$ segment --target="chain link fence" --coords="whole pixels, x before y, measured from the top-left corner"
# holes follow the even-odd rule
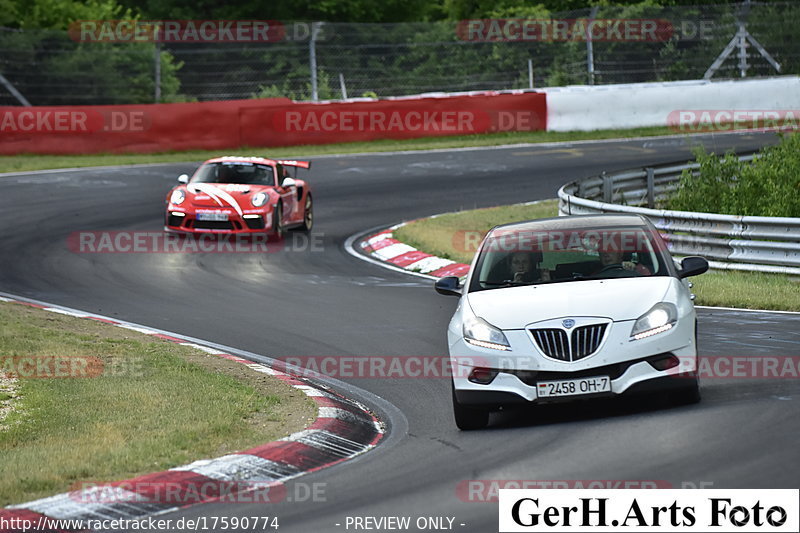
[[[196,39],[185,42],[112,42],[89,39],[75,32],[65,32],[0,29],[0,105],[85,105],[220,100],[283,96],[298,100],[399,96],[424,93],[520,89],[575,84],[606,84],[708,78],[718,79],[800,73],[800,41],[794,33],[800,24],[800,2],[662,8],[637,6],[596,8],[548,15],[540,18],[395,24],[284,23],[281,38],[265,42],[206,42]]]

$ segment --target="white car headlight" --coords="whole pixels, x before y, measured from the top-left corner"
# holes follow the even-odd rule
[[[502,331],[479,317],[473,316],[465,320],[463,327],[463,335],[467,343],[480,347],[506,351],[511,349],[507,339]]]
[[[677,320],[677,308],[673,303],[662,302],[655,305],[647,312],[636,320],[631,331],[631,340],[637,340],[661,333],[672,328]]]
[[[175,205],[179,205],[183,203],[186,197],[185,193],[182,189],[178,189],[173,191],[171,195],[170,202]]]
[[[265,192],[259,192],[252,197],[251,202],[254,207],[260,207],[264,205],[267,201],[269,197]]]

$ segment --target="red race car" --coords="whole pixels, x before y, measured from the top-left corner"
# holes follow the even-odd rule
[[[311,186],[306,182],[296,178],[296,168],[310,169],[310,162],[302,161],[276,160],[257,157],[227,156],[208,160],[201,165],[191,178],[185,174],[178,178],[180,185],[171,190],[166,199],[166,231],[186,233],[232,233],[241,234],[264,233],[280,236],[288,229],[295,228],[310,231],[313,225],[313,207]],[[295,177],[290,175],[289,168],[295,169]]]

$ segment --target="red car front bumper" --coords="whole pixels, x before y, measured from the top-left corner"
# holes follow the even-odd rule
[[[271,227],[271,213],[245,213],[241,215],[235,211],[215,210],[214,212],[189,210],[168,209],[165,218],[165,230],[170,231],[193,234],[216,233],[249,234],[270,232]]]

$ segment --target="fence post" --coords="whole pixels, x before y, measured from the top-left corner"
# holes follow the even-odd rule
[[[309,62],[311,79],[312,95],[312,100],[317,102],[318,98],[317,66],[316,55],[316,40],[318,31],[322,23],[320,22],[312,22],[311,27],[311,33],[309,43]]]
[[[346,100],[348,98],[347,95],[347,91],[345,81],[343,74],[340,71],[339,76],[341,95],[342,99]]]
[[[161,49],[160,42],[156,41],[155,45],[154,60],[154,103],[160,103],[161,97],[161,54],[160,56]]]
[[[604,203],[612,203],[613,195],[613,182],[610,176],[604,171],[600,174],[603,181],[603,193]]]
[[[592,36],[590,31],[591,23],[597,15],[598,8],[595,4],[591,9],[587,26],[586,33],[587,61],[588,82],[590,86],[595,84],[595,73],[594,56]]]
[[[654,208],[655,203],[654,196],[654,170],[651,166],[646,168],[647,178],[647,204],[648,208]]]
[[[534,88],[534,81],[533,72],[532,59],[528,59],[528,70],[529,84],[529,88],[532,89]]]

